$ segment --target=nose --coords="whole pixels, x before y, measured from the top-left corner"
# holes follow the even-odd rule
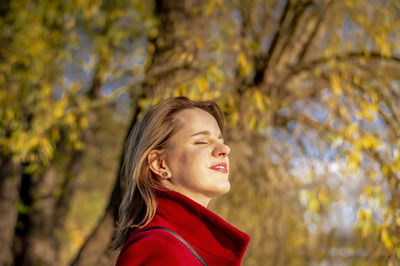
[[[218,157],[227,157],[230,152],[230,147],[227,145],[222,143],[218,143],[214,149],[213,152],[213,156]]]

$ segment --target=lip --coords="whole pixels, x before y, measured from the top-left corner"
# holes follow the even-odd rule
[[[228,168],[226,163],[221,163],[214,165],[210,167],[210,169],[224,173],[228,173]]]

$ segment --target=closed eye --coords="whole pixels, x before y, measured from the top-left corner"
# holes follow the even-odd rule
[[[197,141],[199,142],[195,142],[195,144],[208,144],[208,142],[206,141]]]

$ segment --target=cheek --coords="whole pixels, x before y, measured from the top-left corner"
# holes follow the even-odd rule
[[[185,173],[190,165],[191,161],[192,163],[191,157],[189,153],[183,150],[172,150],[169,156],[169,160],[167,160],[167,163],[173,172],[177,173],[181,172]]]
[[[173,167],[178,171],[187,174],[193,175],[202,171],[204,171],[204,169],[203,169],[207,163],[206,151],[202,150],[187,150],[185,151],[177,152],[173,154],[174,158],[174,162]]]
[[[192,170],[196,172],[193,174],[200,174],[203,178],[204,176],[204,175],[207,171],[207,167],[210,163],[209,160],[208,151],[203,149],[204,150],[197,151],[196,153],[192,153],[188,163],[189,163]]]

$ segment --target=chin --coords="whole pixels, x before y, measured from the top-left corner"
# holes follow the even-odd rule
[[[219,184],[219,186],[217,188],[218,196],[223,195],[229,192],[231,187],[229,181],[224,182],[223,184]]]

